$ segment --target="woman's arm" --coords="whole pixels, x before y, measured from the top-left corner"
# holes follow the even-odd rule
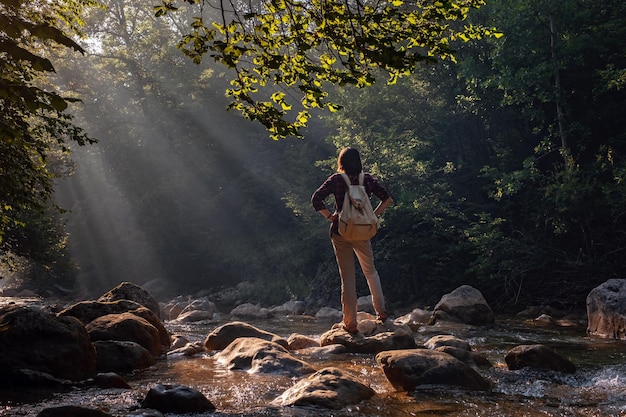
[[[392,204],[393,200],[391,197],[389,197],[383,201],[380,201],[376,208],[374,210],[375,216],[380,217],[384,212],[387,207]]]

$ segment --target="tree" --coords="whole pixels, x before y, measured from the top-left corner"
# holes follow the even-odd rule
[[[484,4],[484,0],[430,1],[426,0],[354,1],[313,0],[309,2],[293,0],[264,0],[257,2],[221,2],[215,5],[209,0],[162,0],[162,5],[155,7],[157,16],[163,16],[184,6],[194,8],[196,14],[189,33],[178,44],[184,53],[198,63],[207,54],[227,67],[235,70],[235,77],[226,93],[232,100],[229,108],[237,109],[247,118],[258,121],[266,127],[274,138],[299,135],[311,116],[310,109],[318,108],[336,111],[340,107],[328,98],[327,85],[353,85],[361,88],[370,86],[383,76],[391,85],[401,77],[413,73],[419,63],[454,58],[453,44],[458,40],[468,40],[496,34],[495,30],[469,24],[461,26],[471,10]],[[288,112],[294,110],[298,114],[290,121],[285,120]],[[217,20],[213,18],[215,9],[221,12]]]
[[[492,195],[501,204],[496,217],[504,218],[492,239],[480,239],[483,250],[476,264],[483,281],[510,298],[530,303],[542,298],[540,293],[559,295],[561,299],[581,299],[594,286],[609,277],[624,273],[619,261],[626,247],[624,215],[624,131],[626,124],[622,114],[626,96],[620,88],[620,75],[626,65],[624,4],[574,0],[560,2],[498,0],[481,9],[481,18],[495,22],[506,36],[492,44],[482,43],[479,53],[465,54],[458,60],[468,89],[463,97],[475,113],[484,117],[490,135],[501,157],[485,167],[484,174],[493,180]]]
[[[49,159],[52,152],[66,152],[68,142],[76,142],[80,144],[93,143],[80,127],[73,124],[71,115],[67,111],[69,106],[75,99],[63,95],[62,91],[46,89],[43,77],[55,71],[52,63],[44,55],[47,48],[62,47],[84,52],[82,48],[70,37],[69,33],[78,33],[79,17],[82,10],[93,3],[88,0],[67,0],[51,2],[32,2],[24,0],[1,0],[0,5],[0,191],[0,245],[7,228],[24,224],[20,213],[45,209],[51,195],[55,173],[50,167]]]

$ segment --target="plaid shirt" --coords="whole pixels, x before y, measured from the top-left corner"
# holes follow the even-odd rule
[[[316,211],[326,208],[325,199],[332,193],[335,201],[334,208],[339,213],[343,206],[343,202],[348,186],[341,174],[335,173],[326,179],[326,180],[313,194],[311,198],[311,202]],[[374,194],[380,201],[384,201],[391,196],[386,188],[382,185],[369,173],[365,173],[363,184],[368,195]],[[358,184],[358,174],[356,175],[348,175],[352,184]],[[338,234],[338,223],[336,218],[332,225],[331,231]],[[328,210],[332,213],[334,210]]]

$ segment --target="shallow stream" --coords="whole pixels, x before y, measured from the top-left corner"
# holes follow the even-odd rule
[[[272,375],[251,374],[241,371],[230,371],[215,362],[212,354],[207,353],[194,357],[160,359],[154,367],[125,376],[133,390],[84,388],[61,393],[41,392],[0,392],[0,416],[35,416],[44,408],[62,405],[81,405],[99,408],[115,416],[129,416],[136,412],[147,390],[157,383],[177,383],[200,390],[217,407],[217,411],[202,416],[281,417],[330,417],[351,416],[374,417],[416,416],[483,417],[517,417],[584,416],[589,417],[626,416],[626,342],[593,338],[586,335],[584,327],[563,327],[539,325],[513,318],[499,318],[493,326],[485,327],[458,326],[440,327],[424,326],[415,333],[416,342],[421,345],[434,335],[450,334],[468,341],[475,351],[487,357],[494,366],[490,369],[479,369],[479,373],[492,382],[494,388],[489,392],[466,391],[449,387],[426,387],[411,393],[395,392],[371,354],[344,354],[322,359],[309,354],[294,353],[318,369],[334,365],[355,374],[374,389],[377,395],[365,402],[339,410],[303,408],[278,408],[267,405],[296,381],[292,378]],[[503,361],[507,351],[518,344],[542,343],[571,360],[577,367],[576,374],[568,375],[545,371],[509,371]],[[330,327],[330,323],[319,323],[311,318],[299,316],[251,322],[255,326],[286,338],[294,332],[317,339]],[[172,333],[184,335],[191,341],[199,341],[222,322],[184,325],[165,324]]]

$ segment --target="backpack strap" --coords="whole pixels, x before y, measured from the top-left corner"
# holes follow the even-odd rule
[[[343,173],[340,173],[344,179],[344,180],[348,186],[353,185],[350,180],[349,176],[345,173],[341,172]],[[358,185],[364,185],[364,175],[365,175],[362,171],[358,176]]]

